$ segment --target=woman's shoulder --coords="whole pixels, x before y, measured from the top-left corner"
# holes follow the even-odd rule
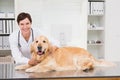
[[[37,27],[36,28],[32,28],[33,30],[33,34],[34,32],[35,37],[42,35],[43,35],[47,36],[48,34],[45,29],[44,29]]]
[[[42,30],[38,27],[34,27],[33,29],[32,27],[33,31],[40,31]]]
[[[17,30],[13,31],[10,35],[10,37],[17,37],[19,35],[17,35],[19,31],[20,30]]]
[[[43,34],[46,32],[41,28],[37,27],[33,28],[32,28],[34,33]]]

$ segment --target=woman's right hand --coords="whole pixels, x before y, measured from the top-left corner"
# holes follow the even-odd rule
[[[34,59],[30,59],[28,63],[29,65],[34,66],[38,64],[38,61]]]

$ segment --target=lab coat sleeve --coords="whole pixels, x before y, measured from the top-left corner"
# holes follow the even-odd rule
[[[17,34],[13,34],[9,36],[9,40],[11,52],[16,64],[24,64],[28,63],[29,59],[23,56],[18,47],[18,41],[17,36],[14,36]]]

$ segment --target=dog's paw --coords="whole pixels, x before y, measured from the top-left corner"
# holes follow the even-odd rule
[[[16,65],[15,70],[23,70],[26,69],[22,66],[17,66]]]
[[[30,67],[30,65],[18,65],[20,66],[16,66],[15,69],[16,70],[24,70]]]
[[[37,72],[39,71],[35,68],[29,68],[24,71],[26,72]]]
[[[30,68],[29,68],[24,71],[27,72],[45,72],[52,71],[54,70],[48,67],[45,67],[35,66]]]
[[[30,69],[26,69],[25,72],[32,72],[34,71]]]

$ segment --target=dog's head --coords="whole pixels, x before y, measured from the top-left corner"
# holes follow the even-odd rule
[[[52,52],[54,48],[53,49],[53,45],[52,47],[47,37],[43,36],[38,36],[38,38],[37,36],[31,45],[31,52],[34,56],[34,58],[40,62],[48,55]]]

